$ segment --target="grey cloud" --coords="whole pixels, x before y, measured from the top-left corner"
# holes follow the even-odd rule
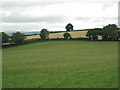
[[[75,20],[79,20],[84,21],[93,19],[90,17],[76,17]]]
[[[39,29],[40,30],[42,28],[41,25],[28,25],[24,24],[26,25],[22,24],[20,25],[2,25],[2,31],[10,31],[8,32],[13,31],[11,32],[19,30],[26,31],[36,30]]]
[[[90,22],[93,23],[98,23],[99,25],[104,26],[108,24],[116,24],[117,26],[118,22],[117,23],[118,19],[117,17],[110,17],[112,18],[105,17],[101,17],[99,18],[95,18]]]
[[[5,9],[18,8],[25,8],[23,7],[27,8],[26,7],[38,6],[42,6],[51,5],[63,3],[64,2],[36,2],[32,1],[34,2],[3,2],[2,4],[2,8]]]
[[[29,22],[27,23],[32,22],[42,22],[51,23],[55,23],[59,22],[60,23],[65,21],[66,19],[66,17],[64,16],[54,16],[56,15],[51,16],[47,15],[49,16],[35,17],[29,16],[15,15],[11,15],[9,16],[2,16],[2,22],[11,23],[22,23]]]
[[[14,23],[11,25],[7,24],[3,24],[1,29],[0,30],[0,31],[11,32],[22,31],[26,31],[24,32],[28,31],[26,32],[35,31],[39,31],[44,28],[45,28],[51,31],[54,30],[52,31],[56,30],[54,31],[59,30],[64,30],[64,25],[66,24],[62,23],[59,25],[55,24],[57,23],[53,24],[45,24],[45,25],[41,23],[29,23],[31,24],[27,23],[18,23],[14,24]],[[62,24],[62,25],[61,26],[61,24]]]
[[[105,10],[105,9],[113,6],[113,4],[106,3],[104,4],[103,5],[103,10]]]
[[[118,18],[118,27],[120,27],[120,15]]]
[[[118,27],[120,27],[120,2],[119,0],[118,7]]]
[[[110,4],[110,3],[113,4],[118,3],[119,0],[89,0],[89,2],[94,3],[100,3],[107,4],[105,3]],[[88,2],[88,0],[85,1]]]
[[[94,17],[93,22],[99,22],[112,21],[117,21],[119,19],[116,17],[97,17],[99,18],[95,18]]]
[[[46,0],[34,2],[36,1],[32,0],[29,2],[25,2],[25,0],[21,0],[21,2],[16,2],[18,1],[14,2],[6,1],[8,2],[2,2],[2,5],[3,9],[19,8],[27,7],[38,6],[40,6],[52,5],[56,4],[67,3],[78,2],[79,3],[83,2],[88,3],[103,3],[103,9],[108,8],[106,7],[111,7],[112,4],[117,3],[118,3],[118,0],[57,0],[59,1],[55,0],[50,0],[52,1]]]
[[[98,22],[111,21],[117,21],[119,19],[116,17],[76,17],[75,20],[79,21],[77,20],[84,22]]]

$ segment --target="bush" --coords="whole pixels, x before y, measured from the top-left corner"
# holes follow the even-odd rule
[[[63,35],[66,41],[67,40],[68,40],[69,37],[71,39],[72,38],[70,34],[71,33],[65,32],[67,33],[63,33],[65,34]]]

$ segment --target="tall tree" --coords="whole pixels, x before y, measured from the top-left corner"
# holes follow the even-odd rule
[[[120,31],[118,31],[118,41],[120,38]]]
[[[9,40],[9,36],[4,32],[2,32],[2,43],[8,43]]]
[[[40,36],[42,40],[46,40],[49,39],[49,31],[48,33],[47,29],[42,29],[40,33]]]
[[[92,30],[88,30],[88,32],[86,34],[87,38],[88,36],[90,41],[92,40]]]
[[[65,27],[67,31],[73,31],[73,26],[70,22],[69,25],[68,23],[66,27]]]
[[[113,24],[109,24],[109,25],[103,27],[103,33],[102,31],[103,40],[116,40],[118,31],[118,29],[117,25]]]

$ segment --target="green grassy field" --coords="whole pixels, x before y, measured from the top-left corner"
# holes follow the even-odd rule
[[[31,44],[20,46],[9,48],[3,49],[3,88],[117,88],[118,86],[118,42],[102,42],[96,41],[98,42],[88,41],[47,41],[49,42],[44,42]]]

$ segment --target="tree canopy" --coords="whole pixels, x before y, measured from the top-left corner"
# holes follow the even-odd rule
[[[13,33],[11,39],[12,39],[12,43],[13,42],[16,44],[22,44],[25,38],[25,35],[19,32],[15,32],[17,33]]]
[[[68,23],[66,27],[65,27],[67,31],[73,31],[73,26],[70,22],[69,25]]]
[[[71,37],[70,33],[67,32],[63,34],[64,37],[67,41],[69,37],[70,39]]]
[[[9,36],[4,32],[2,32],[2,43],[8,43],[9,40]]]
[[[114,24],[110,24],[108,25],[103,27],[103,33],[102,31],[103,40],[115,40],[117,36],[118,31],[118,27]]]
[[[102,33],[102,29],[100,28],[97,28],[93,29],[88,30],[87,34],[85,35],[90,38],[88,39],[90,40],[97,40],[99,35],[103,34]]]
[[[49,39],[49,31],[48,33],[47,29],[42,29],[40,33],[40,36],[42,40],[46,40]]]
[[[99,37],[97,36],[102,36],[102,40],[117,40],[118,34],[118,27],[114,24],[110,24],[108,25],[103,27],[103,29],[99,28],[92,29],[88,30],[87,35],[86,33],[87,38],[88,36],[91,41],[92,39],[95,40]]]

